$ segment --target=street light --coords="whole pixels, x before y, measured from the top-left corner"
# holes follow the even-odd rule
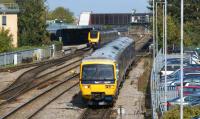
[[[184,2],[185,1],[181,0],[181,68],[180,66],[181,70],[181,97],[180,112],[180,119],[183,119],[183,46],[184,48],[183,43],[183,37],[184,39],[183,34],[183,24],[184,20],[183,22],[184,14]]]
[[[153,0],[153,72],[155,72],[155,0]]]
[[[162,4],[165,2],[156,2],[156,54],[158,54],[158,24],[157,26],[158,22],[157,24],[158,19],[157,21],[158,15],[158,5],[159,3]],[[164,12],[163,13],[164,15]],[[163,17],[163,19],[164,19],[164,18]]]
[[[158,54],[158,49],[159,51],[158,46],[158,4],[164,4],[164,2],[159,1],[161,2],[156,2],[156,54]],[[157,78],[156,83],[156,88],[160,87],[159,86],[159,82],[157,81],[159,81]],[[162,5],[163,7],[163,26],[164,26],[164,5]],[[160,97],[159,96],[159,92],[158,90],[157,102],[159,102]],[[156,64],[156,69],[158,69],[158,64]],[[163,37],[163,43],[164,41],[164,35]],[[157,59],[156,57],[156,62],[158,62]],[[163,27],[163,31],[164,31],[164,27]],[[163,50],[164,52],[164,49]]]
[[[164,90],[165,89],[164,93],[165,91],[164,95],[165,93],[164,100],[165,104],[165,108],[164,108],[166,112],[167,110],[167,104],[166,106],[167,102],[167,74],[166,76],[167,68],[167,9],[168,3],[167,5],[167,0],[164,1],[165,4],[164,7],[165,5],[164,10],[164,21],[163,19],[164,24],[163,29],[164,27],[164,36],[163,34],[164,38],[164,52],[165,56],[164,57],[165,61],[164,59],[165,63],[165,85],[164,88],[165,86]]]
[[[167,111],[167,77],[166,73],[167,69],[167,0],[165,0],[165,34],[164,32],[165,36],[165,46],[164,44],[165,48],[165,111]]]

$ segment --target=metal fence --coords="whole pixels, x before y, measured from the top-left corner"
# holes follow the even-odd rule
[[[153,66],[151,74],[151,99],[152,111],[152,115],[153,119],[156,119],[160,117],[164,113],[165,109],[165,86],[164,84],[160,82],[160,71],[161,69],[164,65],[164,56],[161,51],[157,54],[157,55],[155,59],[155,64],[153,64]],[[167,100],[172,99],[178,97],[178,91],[175,86],[168,86],[167,88],[167,92],[166,94]],[[177,55],[169,55],[166,57],[177,57]]]
[[[27,63],[40,61],[46,59],[53,57],[54,57],[55,52],[61,50],[60,46],[58,45],[51,45],[51,46],[44,48],[38,48],[27,50],[12,52],[0,53],[0,67],[3,67],[9,65],[15,65],[23,63]]]

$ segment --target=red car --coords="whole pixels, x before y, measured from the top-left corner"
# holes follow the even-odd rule
[[[183,95],[186,96],[190,94],[196,93],[200,92],[200,86],[183,86]],[[180,86],[178,86],[177,89],[179,92],[179,96],[180,94]]]

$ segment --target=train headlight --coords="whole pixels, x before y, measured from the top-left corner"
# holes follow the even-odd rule
[[[107,85],[104,87],[109,88],[114,88],[114,85]]]
[[[83,86],[85,89],[90,88],[90,85],[85,85]]]

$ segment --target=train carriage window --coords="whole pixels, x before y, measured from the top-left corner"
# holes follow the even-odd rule
[[[83,68],[82,80],[83,80],[87,81],[86,80],[90,81],[92,80],[94,81],[101,80],[105,81],[103,80],[114,80],[114,72],[113,74],[114,70],[113,65],[96,64],[90,64],[92,65],[84,65]]]
[[[120,49],[116,46],[113,46],[114,49],[118,50]]]
[[[2,25],[5,26],[7,25],[7,17],[6,16],[2,16]]]
[[[196,87],[195,92],[200,92],[200,89],[198,87],[197,89]]]
[[[90,37],[93,38],[97,38],[98,36],[98,31],[94,30],[93,29],[90,33]]]
[[[186,92],[193,92],[195,90],[192,88],[183,88],[183,91]]]

